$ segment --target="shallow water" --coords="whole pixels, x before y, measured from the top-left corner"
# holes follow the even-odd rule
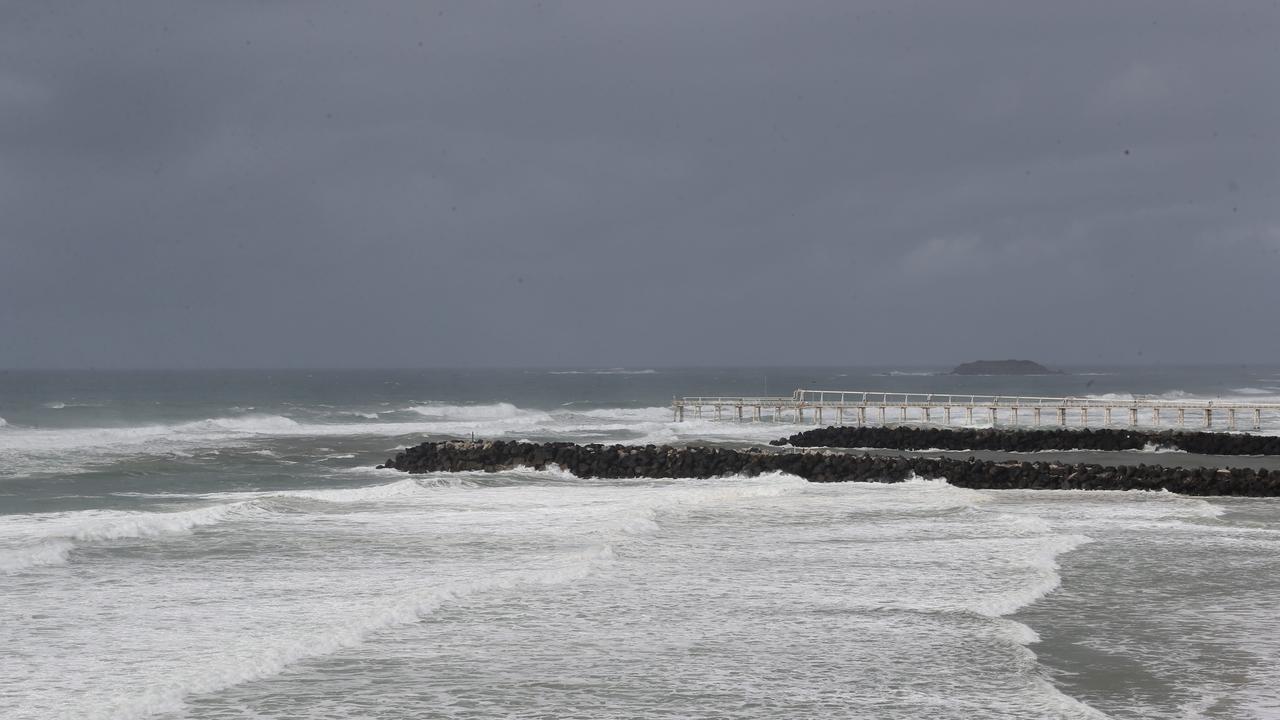
[[[953,377],[875,375],[876,371],[664,371],[630,374],[544,371],[298,373],[0,374],[0,627],[0,715],[6,718],[679,717],[973,717],[1260,718],[1280,715],[1279,640],[1271,608],[1280,588],[1280,504],[1273,500],[1191,499],[1165,493],[970,491],[928,478],[898,485],[810,484],[785,475],[696,481],[584,481],[555,470],[411,476],[371,468],[401,446],[440,436],[643,442],[664,439],[758,444],[795,429],[704,422],[674,425],[660,402],[675,392],[760,392],[755,383],[829,381],[840,374],[883,385],[931,381],[939,391],[954,389]],[[1222,370],[1187,369],[1130,381],[1136,393],[1264,386],[1268,369],[1243,378]],[[1019,392],[1050,394],[1034,384],[1070,381],[1057,377],[1013,380]]]

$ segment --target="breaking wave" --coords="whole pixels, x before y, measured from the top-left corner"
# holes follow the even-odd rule
[[[546,416],[546,414],[535,411],[521,409],[510,403],[501,402],[489,404],[465,405],[430,404],[411,407],[410,410],[424,416],[449,420],[500,420]]]
[[[875,374],[876,376],[885,377],[919,377],[934,376],[942,374],[936,371],[911,371],[891,370],[889,371]]]
[[[1243,388],[1233,388],[1231,392],[1242,395],[1260,396],[1269,395],[1276,395],[1279,388],[1241,387]]]
[[[12,549],[0,550],[0,574],[14,574],[35,567],[63,564],[67,562],[70,553],[76,545],[68,539],[51,539],[27,547]]]
[[[88,716],[96,718],[139,718],[183,711],[188,696],[217,692],[247,682],[272,677],[303,660],[325,656],[362,643],[373,634],[396,627],[417,623],[447,603],[476,594],[533,586],[553,586],[577,581],[614,561],[613,549],[605,543],[565,557],[542,568],[494,576],[483,579],[424,585],[420,590],[381,601],[362,615],[346,618],[326,629],[325,633],[293,638],[283,644],[261,648],[254,657],[232,658],[203,666],[198,673],[188,673],[168,683],[147,688],[136,696],[120,699]]]
[[[647,375],[657,374],[658,371],[651,369],[642,369],[634,370],[622,368],[611,368],[613,369],[591,370],[573,370],[549,371],[548,374],[555,375]]]
[[[217,505],[192,510],[166,513],[140,512],[84,511],[52,516],[8,516],[6,532],[9,541],[35,538],[17,536],[14,531],[29,530],[39,540],[30,545],[0,549],[0,570],[10,575],[32,567],[66,563],[75,547],[100,542],[136,538],[152,538],[187,534],[196,528],[235,519],[245,519],[270,514],[270,510],[251,501]]]

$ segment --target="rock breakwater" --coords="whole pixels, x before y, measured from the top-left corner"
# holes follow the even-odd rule
[[[381,466],[412,473],[475,471],[496,472],[522,466],[543,470],[552,464],[583,478],[705,478],[735,475],[752,476],[775,471],[792,474],[813,482],[900,482],[912,476],[943,478],[955,486],[977,489],[1163,490],[1189,495],[1280,496],[1280,473],[1261,469],[1184,468],[1142,465],[1121,467],[1045,462],[997,462],[966,459],[873,456],[837,452],[744,450],[705,447],[639,446],[489,441],[426,442],[401,452]]]
[[[860,448],[876,448],[900,450],[985,450],[1019,452],[1054,450],[1092,450],[1109,451],[1140,450],[1151,446],[1208,455],[1280,455],[1280,437],[1236,433],[1161,431],[1151,432],[1118,429],[1074,430],[1059,429],[1019,430],[1002,428],[968,429],[927,428],[904,426],[833,426],[804,431],[770,443],[778,446]]]

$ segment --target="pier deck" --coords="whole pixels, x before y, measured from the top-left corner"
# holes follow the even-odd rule
[[[1280,402],[1249,402],[1243,399],[1181,400],[1136,397],[1128,399],[884,392],[878,391],[835,391],[798,389],[790,396],[766,397],[686,397],[672,399],[673,419],[683,421],[690,412],[695,418],[734,419],[740,422],[784,422],[820,425],[911,423],[949,425],[961,418],[968,426],[978,422],[996,425],[1103,427],[1124,424],[1133,427],[1187,426],[1189,422],[1198,427],[1234,430],[1246,423],[1253,429],[1261,429],[1264,419],[1280,422]]]

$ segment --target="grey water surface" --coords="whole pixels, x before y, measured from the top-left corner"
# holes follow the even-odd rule
[[[1280,367],[1161,368],[1073,368],[1069,375],[1009,378],[940,376],[941,368],[606,368],[364,371],[0,372],[0,715],[6,718],[839,717],[1263,718],[1280,716],[1280,630],[1274,624],[1274,599],[1280,595],[1280,504],[1271,499],[1191,498],[1165,493],[965,490],[931,477],[896,485],[810,484],[786,475],[708,480],[582,480],[556,470],[410,476],[373,467],[399,448],[428,439],[471,437],[592,442],[761,444],[796,430],[794,425],[673,421],[667,405],[674,394],[788,394],[796,388],[1058,395],[1272,398],[1280,395]],[[1153,462],[1154,453],[1107,453],[1124,462]]]

